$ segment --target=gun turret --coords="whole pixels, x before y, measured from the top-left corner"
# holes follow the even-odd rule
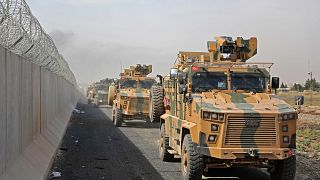
[[[222,36],[220,37],[215,37],[216,41],[208,41],[207,45],[210,56],[210,61],[213,62],[225,61],[240,62],[245,62],[250,58],[257,54],[257,39],[254,37],[249,38],[251,39],[245,40],[241,37],[237,37],[237,38],[234,42],[231,37]]]
[[[246,62],[250,58],[257,54],[257,38],[253,37],[245,41],[242,37],[238,37],[235,41],[230,37],[222,36],[220,37],[215,37],[216,41],[208,41],[207,44],[209,52],[192,52],[180,51],[178,55],[179,64],[191,64],[196,62],[199,63],[213,63],[226,61],[233,62]]]
[[[152,65],[144,65],[138,64],[133,66],[132,67],[131,65],[129,69],[124,69],[124,71],[122,74],[121,72],[121,76],[138,77],[145,77],[152,72]]]

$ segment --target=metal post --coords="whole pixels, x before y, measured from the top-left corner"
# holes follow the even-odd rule
[[[310,84],[310,88],[309,89],[311,90],[310,99],[310,105],[313,105],[313,86],[312,79],[313,81],[312,74],[313,76],[312,72],[307,73],[310,75],[310,82],[309,80]]]

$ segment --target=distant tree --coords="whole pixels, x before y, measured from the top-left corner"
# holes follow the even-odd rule
[[[311,79],[307,79],[305,83],[305,87],[304,88],[308,90],[316,90],[320,88],[320,86],[319,81],[318,83],[314,77],[313,79],[309,80]]]
[[[290,89],[292,90],[300,92],[304,91],[304,87],[300,84],[294,83],[293,87]]]

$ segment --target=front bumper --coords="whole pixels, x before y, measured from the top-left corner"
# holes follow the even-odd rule
[[[136,112],[124,111],[122,112],[124,119],[129,120],[134,119],[143,120],[149,118],[149,114],[148,113],[140,112]]]
[[[224,148],[208,147],[204,147],[196,146],[196,148],[199,153],[207,156],[216,158],[221,159],[230,159],[230,160],[247,158],[248,157],[252,157],[262,159],[277,160],[281,160],[286,159],[294,155],[295,155],[295,149],[285,148]]]

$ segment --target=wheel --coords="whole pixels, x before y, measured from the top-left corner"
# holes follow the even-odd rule
[[[114,123],[116,127],[120,127],[122,125],[123,119],[122,113],[121,109],[116,109],[116,113]]]
[[[160,134],[159,149],[159,154],[162,161],[169,162],[174,160],[174,155],[169,153],[168,150],[170,149],[169,144],[169,138],[167,137],[165,137],[165,126],[164,122],[161,126],[160,130]]]
[[[108,94],[108,98],[107,101],[108,105],[112,106],[113,105],[113,101],[115,98],[115,87],[116,86],[113,85],[109,86]]]
[[[146,118],[146,123],[150,123],[151,122],[149,117]]]
[[[294,180],[295,176],[296,168],[296,157],[294,156],[291,157],[284,160],[278,161],[277,161],[275,165],[274,170],[273,172],[270,172],[271,178],[273,180]]]
[[[191,138],[190,134],[186,134],[188,135],[185,135],[182,146],[181,157],[181,163],[182,175],[182,179],[189,180],[193,180],[200,179],[202,178],[203,168],[203,160],[202,155],[199,154],[196,150]]]
[[[165,113],[164,112],[163,94],[163,90],[162,86],[157,85],[153,85],[150,92],[150,101],[149,108],[150,106],[149,114],[151,123],[152,122],[159,122],[160,120],[160,116]]]

